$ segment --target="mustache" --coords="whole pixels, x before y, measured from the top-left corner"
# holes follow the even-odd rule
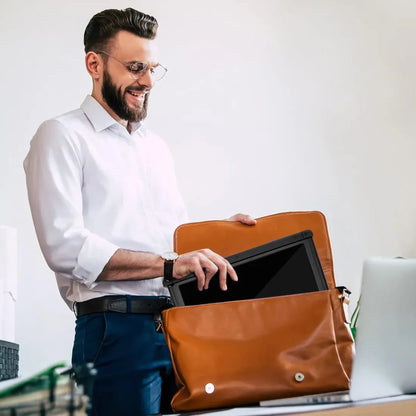
[[[130,86],[126,88],[126,90],[138,92],[149,93],[151,89],[147,87],[143,86],[133,85],[135,86]]]

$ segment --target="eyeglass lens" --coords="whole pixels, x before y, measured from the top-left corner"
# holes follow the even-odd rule
[[[145,64],[140,62],[136,62],[128,66],[129,71],[133,79],[137,80],[139,78],[147,71],[148,67],[149,66]],[[150,74],[152,78],[154,81],[158,81],[163,78],[167,71],[164,67],[159,64],[155,66],[150,68]]]

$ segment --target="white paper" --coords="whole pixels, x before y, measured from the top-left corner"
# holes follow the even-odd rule
[[[15,317],[17,294],[17,229],[6,226],[0,226],[0,340],[5,340],[11,342],[15,342]]]

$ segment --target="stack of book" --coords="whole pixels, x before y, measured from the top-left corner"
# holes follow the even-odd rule
[[[41,415],[59,415],[84,416],[89,414],[89,399],[83,385],[76,385],[74,370],[62,363],[58,363],[27,379],[21,380],[0,391],[0,416]]]

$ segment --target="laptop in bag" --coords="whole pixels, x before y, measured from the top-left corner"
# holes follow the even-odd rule
[[[175,306],[185,306],[239,300],[261,298],[310,292],[329,289],[319,260],[313,240],[313,233],[309,230],[305,230],[226,257],[236,271],[239,280],[236,282],[230,279],[227,283],[228,291],[220,290],[218,276],[213,277],[207,290],[199,291],[197,287],[197,279],[195,275],[191,274],[181,279],[172,279],[164,282],[168,288]]]

